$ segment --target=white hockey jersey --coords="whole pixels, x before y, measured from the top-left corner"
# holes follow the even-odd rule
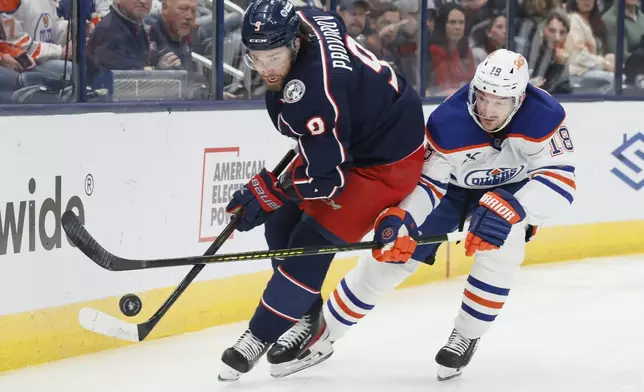
[[[41,61],[61,58],[66,43],[67,21],[57,16],[57,3],[53,0],[22,0],[21,4],[15,14],[0,14],[0,18],[8,42],[28,53],[34,60]]]
[[[575,183],[574,146],[569,131],[564,123],[565,111],[557,101],[544,91],[529,85],[526,92],[526,100],[501,135],[491,134],[480,128],[471,117],[467,109],[468,86],[464,87],[441,104],[430,116],[427,123],[427,136],[430,148],[426,158],[421,179],[415,190],[401,203],[401,207],[410,212],[417,224],[421,225],[429,214],[438,206],[447,189],[449,184],[468,189],[492,189],[507,184],[528,180],[528,182],[514,195],[526,211],[526,222],[536,226],[566,209],[573,202],[576,188]]]

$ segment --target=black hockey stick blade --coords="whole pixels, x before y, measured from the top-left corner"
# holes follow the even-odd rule
[[[73,211],[69,210],[62,215],[62,225],[70,240],[78,249],[99,266],[110,271],[123,271],[138,270],[152,268],[159,268],[165,265],[160,265],[150,264],[150,262],[172,260],[178,260],[182,261],[180,264],[167,266],[182,266],[200,264],[210,256],[196,256],[173,259],[148,260],[128,259],[117,256],[108,251],[97,242],[80,221]],[[234,225],[228,225],[225,231],[227,232],[225,236],[220,234],[220,237],[227,238],[234,229]]]
[[[70,241],[89,258],[105,269],[113,271],[121,271],[124,266],[118,263],[118,258],[103,248],[92,236],[86,229],[75,213],[71,210],[66,210],[62,216],[62,226]]]

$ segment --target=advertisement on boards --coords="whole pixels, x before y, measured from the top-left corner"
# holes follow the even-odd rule
[[[199,242],[212,242],[230,221],[230,215],[226,212],[225,208],[232,198],[232,194],[247,184],[249,180],[266,166],[266,161],[243,152],[239,146],[231,147],[208,148],[204,150],[201,209],[199,238]]]

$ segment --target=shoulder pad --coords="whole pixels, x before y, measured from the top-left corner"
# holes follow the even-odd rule
[[[461,89],[438,106],[431,114],[427,122],[426,132],[431,148],[442,153],[452,153],[477,148],[488,146],[490,145],[491,137],[482,130],[472,119],[467,109],[467,89]]]
[[[563,124],[566,114],[564,109],[560,103],[546,92],[528,84],[525,101],[510,124],[507,137],[511,137],[520,138],[532,142],[540,143],[550,138],[559,128]]]

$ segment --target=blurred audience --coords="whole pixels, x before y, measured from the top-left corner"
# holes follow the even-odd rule
[[[624,54],[624,75],[627,85],[644,90],[644,0],[625,0],[625,15],[619,15],[619,0],[516,0],[519,11],[511,32],[505,15],[506,0],[427,0],[427,19],[421,20],[421,0],[337,0],[337,11],[344,21],[349,34],[379,58],[386,61],[414,85],[419,86],[421,42],[427,43],[426,94],[433,96],[450,94],[471,80],[477,65],[496,49],[506,47],[509,38],[514,49],[526,56],[530,69],[531,83],[551,93],[560,94],[575,92],[610,93],[614,80],[617,27],[620,17],[625,19]],[[185,70],[192,85],[208,90],[204,84],[209,81],[210,71],[192,60],[192,52],[211,58],[213,43],[212,4],[206,0],[78,0],[87,12],[87,74],[90,81],[110,70]],[[74,0],[24,0],[15,15],[0,14],[0,103],[11,102],[11,93],[47,78],[61,80],[65,74],[70,81],[73,44],[68,27]],[[222,79],[226,98],[259,98],[263,90],[254,72],[246,68],[240,60],[243,50],[239,38],[242,12],[251,0],[226,0],[223,21],[224,62],[230,66]],[[291,0],[296,8],[330,8],[330,0]],[[426,37],[421,37],[421,23],[427,24]]]
[[[506,5],[506,0],[460,0],[456,2],[463,7],[466,19],[466,34],[469,35],[473,27],[485,21],[490,19],[493,15],[497,15],[504,12]]]
[[[144,20],[150,27],[150,38],[152,46],[156,51],[158,56],[162,57],[167,53],[171,53],[168,62],[171,69],[181,69],[191,71],[195,71],[195,66],[192,60],[191,54],[194,47],[199,48],[199,42],[206,38],[199,35],[199,29],[195,26],[198,4],[198,0],[163,0],[162,7],[160,15],[150,16]],[[202,48],[196,52],[203,52]]]
[[[640,93],[644,93],[644,34],[640,40],[640,44],[631,54],[625,64],[624,72],[626,83],[639,89]]]
[[[569,68],[571,83],[575,86],[587,87],[593,89],[601,88],[607,85],[612,85],[614,79],[615,57],[613,53],[606,53],[607,31],[600,14],[596,0],[569,0],[567,5],[570,21],[570,31],[565,42],[565,48],[569,54]]]
[[[465,34],[465,14],[462,6],[455,3],[450,3],[440,7],[435,23],[430,48],[433,77],[433,81],[430,87],[429,95],[437,89],[440,95],[449,95],[471,80],[474,75],[475,67],[472,51],[469,47],[468,38]]]
[[[400,10],[394,5],[390,3],[382,6],[371,13],[370,17],[373,18],[373,27],[367,28],[364,33],[364,38],[361,43],[370,51],[376,55],[380,59],[386,61],[395,67],[397,58],[392,50],[392,46],[397,35],[402,20]]]
[[[530,69],[530,75],[532,84],[545,90],[552,94],[566,94],[572,92],[570,84],[568,68],[568,60],[569,56],[564,47],[565,42],[570,29],[570,21],[566,13],[561,10],[556,9],[551,11],[545,21],[539,25],[539,30],[530,46],[531,50],[527,58]]]
[[[342,18],[347,28],[348,33],[351,37],[356,38],[363,34],[367,21],[367,16],[370,11],[370,6],[368,2],[364,0],[344,0],[339,2],[338,7],[338,13]]]
[[[4,33],[4,38],[7,43],[23,51],[29,58],[23,56],[22,67],[28,69],[38,66],[38,71],[50,74],[60,80],[65,72],[68,80],[71,76],[71,63],[64,60],[71,60],[73,53],[73,43],[68,37],[68,22],[57,15],[57,3],[52,0],[23,0],[15,14],[0,14]],[[32,62],[34,66],[27,66],[26,62]]]
[[[472,29],[471,38],[471,46],[475,65],[477,66],[493,51],[506,47],[507,28],[505,15],[501,14],[491,16],[488,20],[481,23]]]
[[[560,5],[560,0],[523,0],[519,9],[519,17],[515,24],[516,30],[511,32],[515,46],[515,50],[523,55],[527,58],[532,49],[531,45],[535,40],[535,35],[538,35],[539,30],[538,26],[544,21],[551,10],[558,8]]]
[[[624,61],[626,62],[631,53],[639,47],[641,37],[644,36],[644,13],[641,12],[639,0],[625,0],[624,31]],[[602,18],[607,30],[607,53],[617,53],[617,31],[618,11],[618,4],[616,1],[612,7],[605,12]]]
[[[152,0],[115,0],[114,4],[110,7],[110,11],[97,25],[88,45],[88,57],[94,69],[94,76],[106,70],[138,70],[171,69],[181,66],[181,61],[175,53],[168,51],[160,56],[157,50],[153,50],[150,37],[150,27],[144,23],[144,19],[150,11]]]

